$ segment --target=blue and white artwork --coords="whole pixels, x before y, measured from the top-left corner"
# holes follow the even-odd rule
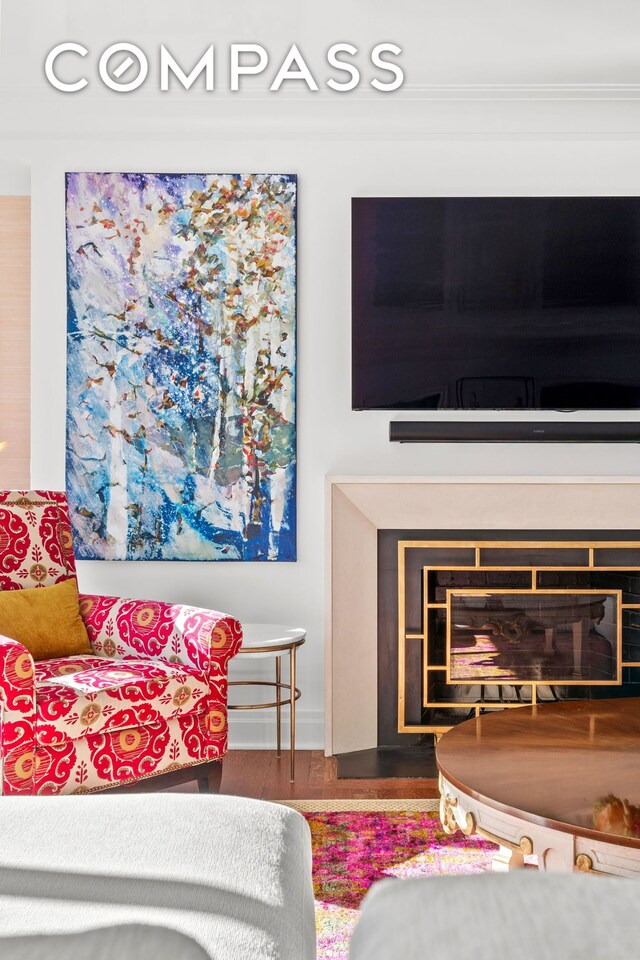
[[[291,561],[296,559],[296,177],[291,175],[237,175],[96,173],[67,173],[66,196],[68,307],[67,387],[67,488],[77,558],[84,559],[256,560]]]

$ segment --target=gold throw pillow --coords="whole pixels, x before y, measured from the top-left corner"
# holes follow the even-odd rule
[[[16,640],[25,646],[36,661],[75,655],[92,655],[94,651],[91,647],[86,629],[80,613],[77,583],[74,578],[47,587],[0,591],[0,635]]]

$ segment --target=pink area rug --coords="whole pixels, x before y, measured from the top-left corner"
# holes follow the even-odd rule
[[[304,813],[311,829],[313,846],[313,870],[318,946],[318,960],[346,960],[349,940],[357,919],[359,906],[369,887],[379,879],[471,873],[490,870],[495,845],[479,837],[467,837],[460,833],[448,837],[443,831],[436,813],[428,812],[360,812],[314,812]]]

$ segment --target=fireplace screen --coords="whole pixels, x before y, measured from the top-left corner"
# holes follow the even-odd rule
[[[447,683],[531,684],[621,684],[621,591],[557,590],[518,591],[497,590],[447,590]]]

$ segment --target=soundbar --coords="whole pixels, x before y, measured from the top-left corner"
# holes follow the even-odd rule
[[[391,421],[389,441],[404,443],[516,443],[539,442],[572,443],[640,443],[640,421],[622,422],[607,421],[585,422],[574,421],[570,423],[551,421],[495,421]]]

